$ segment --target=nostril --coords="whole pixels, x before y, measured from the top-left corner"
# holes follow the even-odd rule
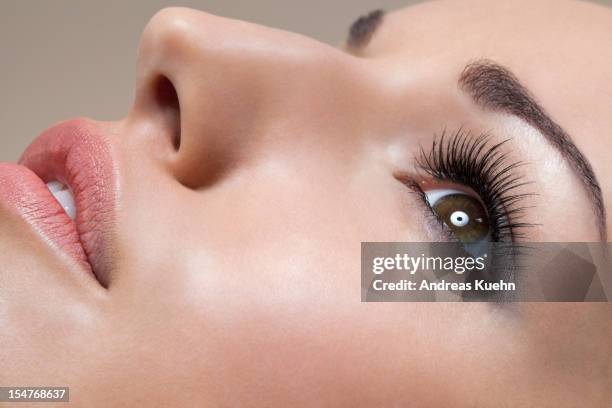
[[[164,122],[171,137],[171,141],[176,151],[179,150],[181,142],[181,129],[180,106],[178,94],[172,82],[166,76],[159,76],[154,83],[154,94],[155,100],[163,117]]]

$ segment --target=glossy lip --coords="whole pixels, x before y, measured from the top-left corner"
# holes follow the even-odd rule
[[[45,131],[26,149],[18,164],[0,164],[0,204],[7,204],[10,209],[14,210],[44,238],[68,255],[87,273],[92,273],[102,286],[108,287],[112,265],[109,255],[114,219],[114,211],[116,194],[114,164],[109,143],[94,123],[84,119],[76,119],[61,123]],[[46,182],[57,180],[69,186],[74,195],[77,215],[73,223],[46,187]]]

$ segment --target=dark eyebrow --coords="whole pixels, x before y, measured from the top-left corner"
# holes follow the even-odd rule
[[[372,37],[375,31],[382,22],[384,15],[384,11],[379,9],[378,9],[360,17],[354,22],[352,24],[349,30],[349,34],[347,42],[348,47],[355,50],[365,47]]]
[[[459,86],[470,95],[478,105],[492,110],[507,112],[522,119],[526,122],[540,131],[544,136],[564,157],[585,188],[591,199],[598,223],[599,234],[602,241],[606,241],[606,214],[601,189],[590,163],[573,142],[571,137],[556,123],[551,119],[530,93],[509,70],[490,60],[480,60],[466,66],[459,78]]]

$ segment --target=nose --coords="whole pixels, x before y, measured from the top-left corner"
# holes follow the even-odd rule
[[[291,112],[312,112],[316,107],[308,101],[314,98],[334,100],[327,85],[347,75],[345,59],[350,57],[331,47],[299,35],[220,17],[184,8],[170,8],[159,11],[145,27],[139,50],[136,97],[131,114],[141,120],[151,121],[164,137],[157,137],[155,143],[165,143],[168,147],[162,157],[183,184],[193,188],[207,185],[224,175],[234,163],[245,159],[245,149],[250,149],[266,136],[266,130],[272,126],[270,119],[281,121]]]

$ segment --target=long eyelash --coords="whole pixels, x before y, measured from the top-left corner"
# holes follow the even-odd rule
[[[508,163],[507,155],[501,149],[510,139],[505,140],[495,144],[490,143],[491,136],[485,133],[476,137],[461,128],[448,138],[445,130],[439,137],[434,139],[431,149],[428,153],[422,148],[419,156],[416,161],[418,167],[430,176],[436,179],[462,184],[474,190],[479,196],[486,207],[493,229],[492,241],[496,242],[509,240],[513,242],[524,237],[525,230],[535,224],[523,222],[526,207],[521,205],[522,200],[534,194],[528,193],[516,193],[517,189],[531,183],[522,181],[521,177],[512,175],[513,171],[524,164],[523,162]]]

